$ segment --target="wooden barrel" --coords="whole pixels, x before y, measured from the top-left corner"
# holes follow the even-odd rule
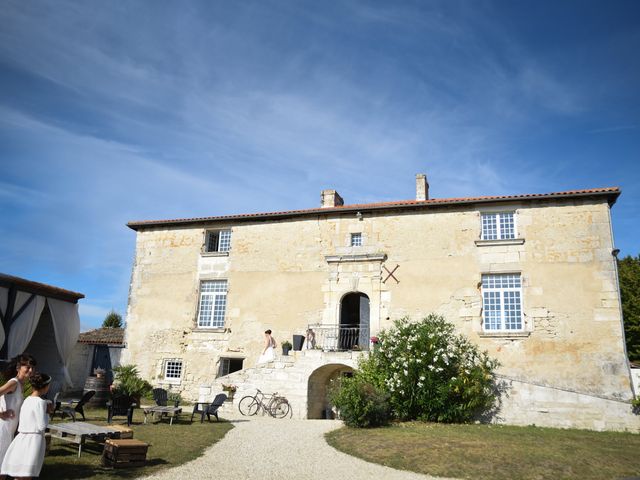
[[[87,405],[95,407],[104,407],[109,398],[109,386],[107,382],[107,378],[104,376],[99,377],[93,376],[88,376],[86,382],[85,381],[84,392],[85,393],[91,390],[95,390],[95,394],[87,404]]]

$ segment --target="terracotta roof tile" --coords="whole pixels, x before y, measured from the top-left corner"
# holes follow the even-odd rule
[[[78,340],[78,343],[87,344],[116,345],[124,345],[124,328],[107,328],[103,327],[100,328],[80,333]]]
[[[606,187],[600,188],[564,191],[558,192],[496,196],[489,196],[467,197],[421,200],[410,200],[346,205],[335,207],[269,212],[241,214],[218,216],[175,219],[135,221],[130,222],[126,225],[135,230],[146,227],[201,223],[216,221],[244,220],[278,218],[283,218],[314,214],[323,214],[355,211],[378,210],[397,208],[423,207],[427,208],[442,205],[500,202],[517,200],[522,201],[531,201],[541,199],[546,199],[582,197],[595,195],[599,196],[603,195],[608,197],[612,205],[620,194],[620,187]]]

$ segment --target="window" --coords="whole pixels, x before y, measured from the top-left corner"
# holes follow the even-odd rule
[[[362,233],[352,233],[351,236],[351,242],[350,242],[352,247],[358,247],[362,246]]]
[[[503,212],[501,213],[482,213],[482,240],[488,240],[515,239],[515,225],[514,212]]]
[[[231,230],[212,230],[206,232],[205,252],[227,252],[230,250],[231,234]]]
[[[200,291],[200,301],[198,319],[198,328],[220,328],[224,326],[224,321],[226,308],[227,284],[227,280],[213,280],[211,281],[202,281]]]
[[[220,363],[219,376],[223,376],[243,369],[243,360],[245,359],[239,358],[224,358],[224,357],[220,359]]]
[[[522,330],[521,293],[521,281],[520,274],[488,274],[482,276],[482,285],[484,328],[485,331],[503,331]]]
[[[180,382],[182,373],[182,367],[183,365],[182,360],[171,359],[173,360],[165,360],[164,365],[164,377],[166,381],[171,382]]]

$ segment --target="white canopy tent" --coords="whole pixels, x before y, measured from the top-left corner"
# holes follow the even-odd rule
[[[74,292],[12,276],[0,274],[0,320],[2,324],[0,328],[0,357],[6,361],[14,356],[27,351],[35,357],[38,362],[38,369],[51,375],[57,380],[67,385],[71,383],[68,368],[71,353],[80,333],[80,323],[77,300],[84,298],[83,294]]]

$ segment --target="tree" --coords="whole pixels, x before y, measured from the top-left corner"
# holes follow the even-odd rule
[[[111,328],[122,328],[123,323],[122,316],[113,310],[111,310],[106,316],[102,324],[102,327]]]
[[[628,356],[631,361],[640,361],[640,254],[636,257],[628,256],[618,261],[619,280],[627,351]]]

